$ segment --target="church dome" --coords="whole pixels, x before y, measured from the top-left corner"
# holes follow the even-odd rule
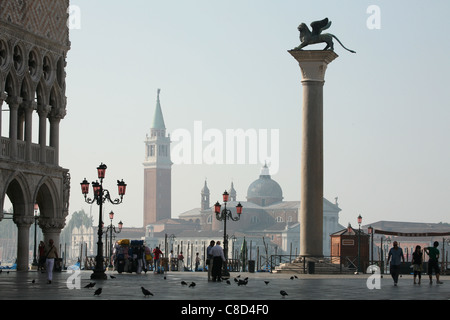
[[[267,165],[262,168],[260,177],[255,181],[248,186],[247,197],[247,201],[263,206],[266,206],[283,200],[282,191],[281,187],[275,180],[271,179]]]

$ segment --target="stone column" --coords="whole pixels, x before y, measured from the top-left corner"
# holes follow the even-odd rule
[[[51,106],[47,105],[43,105],[45,106],[38,106],[39,124],[39,133],[40,155],[40,162],[44,164],[46,163],[46,141],[47,121],[47,117],[51,109]]]
[[[39,225],[42,230],[45,244],[48,245],[50,239],[54,240],[54,244],[58,250],[58,256],[61,257],[60,246],[60,234],[65,225],[65,218],[48,218],[40,216],[39,221]]]
[[[328,64],[339,56],[333,51],[312,51],[292,50],[288,52],[298,61],[301,69],[303,90],[302,133],[301,172],[301,193],[300,216],[300,256],[307,257],[323,257],[323,90],[325,74]]]
[[[32,138],[32,115],[34,110],[36,110],[36,106],[37,106],[36,102],[28,101],[27,101],[22,104],[23,108],[24,106],[25,114],[25,140],[26,144],[25,157],[26,162],[31,160]]]
[[[3,93],[0,93],[0,138],[2,135],[2,111],[1,111],[2,109],[3,103],[7,98],[7,94],[5,92],[1,92]],[[0,155],[1,157],[1,153],[0,151]]]
[[[17,141],[18,133],[17,129],[18,121],[18,112],[19,106],[22,102],[22,98],[18,97],[9,97],[7,100],[10,110],[9,132],[10,146],[9,155],[11,159],[16,159],[17,155]]]
[[[17,256],[17,271],[28,271],[29,259],[29,237],[30,227],[34,222],[34,217],[28,216],[14,216],[13,220],[17,226],[18,230]]]
[[[54,148],[54,159],[53,164],[59,166],[59,131],[60,121],[64,118],[66,114],[66,110],[62,109],[58,109],[57,113],[49,117],[50,125],[50,146]]]

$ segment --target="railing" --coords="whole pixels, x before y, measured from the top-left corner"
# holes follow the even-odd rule
[[[11,141],[9,138],[1,137],[0,140],[0,158],[7,159],[11,159]],[[37,163],[41,163],[41,146],[38,144],[31,144],[31,156],[30,162]],[[26,161],[26,142],[19,140],[17,143],[17,152],[15,160],[22,161]],[[45,164],[54,165],[56,164],[55,153],[55,148],[46,146],[48,147],[44,147],[46,159]]]

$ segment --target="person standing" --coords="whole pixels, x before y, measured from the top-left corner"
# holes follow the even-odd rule
[[[155,249],[153,250],[154,272],[156,273],[160,273],[160,256],[163,255],[162,251],[158,248],[160,247],[155,247]]]
[[[390,272],[392,277],[394,281],[394,286],[397,286],[399,275],[399,270],[401,262],[405,262],[403,251],[398,245],[397,241],[393,241],[393,247],[389,251],[387,263],[391,262],[390,263]]]
[[[178,256],[178,271],[184,271],[184,258],[182,250]]]
[[[418,278],[418,284],[421,284],[421,276],[423,259],[423,255],[421,250],[421,246],[417,245],[412,255],[412,264],[414,275],[414,284],[416,284],[416,278]]]
[[[438,262],[439,257],[440,253],[438,249],[439,244],[436,240],[433,244],[433,247],[430,247],[424,248],[425,252],[427,253],[429,257],[428,266],[428,273],[430,281],[430,285],[431,284],[433,283],[432,278],[432,274],[433,270],[435,271],[436,281],[437,284],[441,284],[444,283],[440,281],[440,270]]]
[[[222,269],[222,265],[226,260],[223,249],[220,245],[220,241],[217,241],[215,246],[211,249],[211,253],[213,257],[213,258],[212,281],[216,282],[220,282],[221,280]]]
[[[45,253],[45,243],[42,241],[41,240],[38,249],[39,253],[38,268],[37,270],[43,272],[45,265],[46,260]]]
[[[196,254],[195,261],[195,271],[198,271],[199,263],[200,265],[200,259],[198,251]]]
[[[211,281],[211,276],[213,265],[213,257],[211,253],[211,250],[214,246],[216,241],[212,240],[211,239],[210,244],[207,248],[207,259],[206,263],[208,267],[208,281]]]
[[[51,238],[49,241],[49,247],[47,251],[46,257],[46,261],[47,279],[47,283],[50,284],[52,283],[53,271],[55,259],[59,258],[58,257],[58,254],[56,246],[54,246],[54,242]]]

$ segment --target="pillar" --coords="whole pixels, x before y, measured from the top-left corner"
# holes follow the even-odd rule
[[[17,226],[18,230],[17,249],[17,271],[27,271],[29,264],[29,237],[30,227],[34,222],[34,217],[30,216],[14,216],[14,221]]]
[[[22,104],[23,108],[24,106],[25,116],[25,143],[26,141],[25,160],[27,161],[31,161],[32,143],[32,115],[34,110],[36,110],[36,102],[28,101],[27,101]]]
[[[297,60],[301,68],[303,92],[302,131],[301,174],[301,193],[300,216],[300,256],[307,257],[323,257],[323,90],[325,74],[328,64],[339,56],[333,51],[327,50],[320,51],[312,50],[307,51],[299,50],[292,50],[288,52]]]
[[[47,117],[51,109],[52,108],[48,105],[44,105],[46,106],[38,106],[39,124],[39,133],[40,155],[40,162],[44,164],[46,163],[46,141],[47,121]]]
[[[58,113],[50,116],[49,118],[50,126],[50,146],[54,148],[54,158],[52,162],[52,164],[57,165],[59,165],[59,133],[60,121],[64,118],[66,114],[66,110],[60,108]]]
[[[3,103],[7,98],[7,94],[5,92],[1,92],[3,93],[0,93],[0,138],[2,135],[2,111],[1,111],[2,109]],[[1,157],[1,153],[0,151],[0,155]]]
[[[17,128],[18,120],[18,112],[19,106],[22,102],[22,98],[18,97],[9,97],[7,100],[10,110],[9,132],[10,146],[9,155],[11,159],[16,159],[17,155],[17,142],[18,132]]]

